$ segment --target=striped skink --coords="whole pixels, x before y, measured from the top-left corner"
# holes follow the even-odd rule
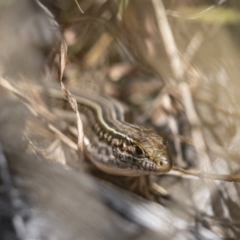
[[[88,126],[84,128],[85,139],[84,143],[85,153],[92,163],[105,172],[110,174],[130,176],[150,175],[151,174],[159,175],[168,172],[172,166],[172,160],[169,153],[167,141],[160,135],[154,131],[141,126],[134,125],[124,121],[123,107],[116,101],[111,101],[107,98],[93,94],[87,94],[82,91],[75,91],[71,90],[71,92],[78,103],[80,112],[87,116],[88,122],[87,121]],[[47,91],[54,99],[67,101],[60,90],[55,88],[49,88]]]

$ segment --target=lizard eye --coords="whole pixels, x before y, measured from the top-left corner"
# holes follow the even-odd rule
[[[143,155],[144,153],[142,149],[138,146],[136,146],[135,149],[135,154],[139,156]]]

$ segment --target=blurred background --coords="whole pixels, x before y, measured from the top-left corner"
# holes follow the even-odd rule
[[[233,0],[130,0],[80,0],[76,1],[56,0],[35,1],[31,0],[1,0],[0,6],[0,239],[7,239],[196,239],[238,239],[240,234],[240,150],[239,146],[240,136],[240,93],[240,48],[240,3]],[[74,113],[65,106],[54,105],[35,85],[42,85],[46,90],[58,82],[58,72],[62,67],[59,57],[65,53],[60,47],[63,40],[68,47],[63,82],[71,89],[82,89],[118,99],[127,107],[131,122],[153,128],[167,138],[174,163],[173,171],[161,176],[150,176],[155,188],[150,190],[152,198],[148,199],[130,188],[129,179],[108,175],[94,168],[87,161],[84,173],[77,148],[76,121]]]

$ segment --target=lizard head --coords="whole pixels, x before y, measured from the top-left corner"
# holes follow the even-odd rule
[[[148,129],[144,129],[146,130],[142,130],[140,134],[135,139],[132,144],[132,148],[133,156],[137,165],[140,165],[143,170],[152,174],[163,174],[169,171],[172,167],[172,159],[169,152],[168,145],[166,139],[153,131]]]

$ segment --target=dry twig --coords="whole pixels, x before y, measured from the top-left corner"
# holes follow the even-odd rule
[[[182,69],[182,65],[180,57],[178,53],[178,52],[172,32],[168,22],[164,6],[161,0],[152,0],[153,5],[155,10],[155,14],[156,14],[159,31],[161,33],[164,45],[170,61],[173,72],[174,73],[177,80],[180,80],[183,74]]]
[[[173,167],[173,170],[172,170],[167,174],[176,176],[189,178],[189,176],[191,176],[203,179],[209,179],[222,181],[233,182],[240,182],[240,175],[233,175],[221,174],[217,174],[205,172],[194,170],[188,170],[177,167]]]
[[[64,40],[63,40],[60,51],[59,60],[60,64],[59,69],[59,79],[61,86],[62,91],[64,95],[70,104],[73,110],[76,114],[77,119],[78,139],[77,147],[78,147],[79,158],[80,162],[83,162],[84,156],[83,141],[84,135],[83,130],[83,126],[78,109],[77,101],[76,100],[65,86],[62,81],[63,73],[66,65],[67,53],[67,46]]]

